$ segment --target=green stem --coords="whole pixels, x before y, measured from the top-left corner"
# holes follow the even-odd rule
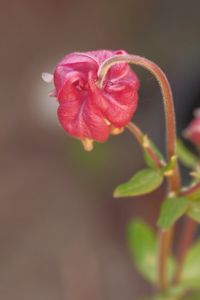
[[[174,110],[173,97],[170,85],[166,76],[162,70],[153,62],[143,57],[138,56],[134,55],[118,55],[109,59],[108,59],[100,66],[98,74],[98,79],[97,83],[100,88],[103,88],[104,79],[110,67],[115,64],[120,63],[129,63],[140,66],[146,69],[151,73],[152,73],[158,82],[162,92],[165,115],[166,128],[167,144],[167,153],[168,161],[172,156],[176,155],[176,136],[175,115]],[[172,244],[173,228],[170,228],[167,232],[160,231],[159,236],[159,243],[160,245],[158,259],[159,260],[158,265],[158,275],[159,285],[161,290],[165,290],[168,286],[167,276],[166,272],[167,266],[167,260],[172,248]],[[172,191],[176,193],[180,190],[180,175],[177,163],[175,163],[174,170],[173,174],[167,178],[168,182],[168,186],[169,192]]]

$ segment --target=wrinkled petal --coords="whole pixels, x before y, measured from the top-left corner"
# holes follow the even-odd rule
[[[114,51],[106,50],[100,50],[96,51],[90,51],[83,53],[77,52],[66,55],[57,65],[54,72],[54,81],[56,96],[59,102],[58,115],[60,122],[66,132],[70,135],[82,140],[85,145],[92,144],[92,139],[101,142],[106,141],[110,133],[121,132],[124,126],[126,126],[131,119],[137,107],[138,97],[137,93],[139,86],[139,82],[136,76],[127,63],[119,63],[112,66],[109,70],[105,78],[102,89],[99,89],[96,83],[97,79],[98,70],[100,66],[105,60],[114,56],[126,54],[123,50]]]
[[[79,98],[79,91],[77,87],[77,86],[81,86],[85,84],[87,82],[87,78],[83,73],[76,71],[71,71],[66,72],[66,67],[61,66],[56,69],[54,73],[54,83],[56,88],[57,96],[59,101],[65,101],[72,98]]]
[[[90,102],[85,101],[80,105],[79,101],[68,101],[65,103],[60,105],[58,109],[58,117],[63,127],[68,133],[68,134],[76,137],[81,139],[85,138],[93,139],[100,142],[103,142],[107,140],[109,135],[109,128],[103,118],[101,114],[92,107]]]
[[[88,72],[91,72],[96,76],[98,68],[98,66],[97,62],[94,58],[90,56],[86,53],[82,53],[77,52],[73,53],[72,53],[65,56],[57,66],[56,68],[61,66],[66,67],[69,69],[70,69],[82,72],[85,74],[88,74]]]
[[[114,51],[104,50],[101,50],[97,51],[91,51],[86,53],[92,58],[96,60],[99,66],[106,60],[114,56],[115,55],[124,55],[128,53],[123,50]],[[126,74],[130,69],[128,65],[128,64],[123,63],[120,63],[113,65],[109,70],[106,76],[105,80],[113,80],[117,79],[122,76],[126,75]]]
[[[94,105],[99,108],[106,119],[116,127],[123,127],[129,123],[133,115],[137,108],[138,98],[137,90],[138,84],[134,77],[132,81],[125,80],[121,80],[111,85],[109,83],[102,91],[98,89],[94,82],[90,81],[90,87],[92,88],[93,92],[96,96],[94,98]]]

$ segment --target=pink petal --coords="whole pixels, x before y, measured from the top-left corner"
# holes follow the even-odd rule
[[[102,116],[98,111],[94,109],[89,101],[85,101],[80,105],[80,101],[68,101],[65,103],[60,105],[58,109],[58,117],[63,127],[69,134],[81,139],[86,138],[93,139],[100,142],[104,142],[108,138],[109,134],[109,128]]]

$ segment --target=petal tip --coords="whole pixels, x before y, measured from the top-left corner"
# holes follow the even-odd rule
[[[81,138],[82,145],[83,143],[84,150],[90,152],[88,151],[92,151],[94,146],[93,145],[93,140],[88,138],[83,138],[82,140]]]
[[[47,73],[48,72],[43,72],[41,76],[44,82],[49,83],[51,83],[53,80],[53,74]]]

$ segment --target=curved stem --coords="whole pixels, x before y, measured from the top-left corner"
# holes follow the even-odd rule
[[[170,85],[166,76],[162,70],[153,62],[143,57],[138,56],[134,55],[118,55],[109,59],[108,59],[100,66],[98,74],[98,79],[97,83],[100,88],[103,88],[104,79],[108,71],[111,66],[117,63],[129,63],[140,66],[152,73],[158,82],[162,92],[165,115],[167,143],[167,155],[168,159],[177,154],[176,153],[176,129],[174,107],[173,101],[173,97]],[[159,278],[159,285],[161,290],[166,289],[168,285],[166,271],[167,261],[169,254],[171,251],[172,244],[173,228],[165,232],[160,231],[159,238],[160,245],[159,254],[159,264],[158,268]],[[178,167],[177,162],[174,167],[174,171],[172,175],[167,178],[169,191],[178,192],[180,188],[180,176]]]
[[[111,66],[117,63],[129,63],[140,66],[146,69],[153,74],[158,82],[162,92],[164,108],[165,112],[165,116],[167,136],[167,153],[168,159],[176,153],[176,134],[175,115],[174,110],[173,97],[170,85],[168,80],[166,76],[162,70],[153,62],[143,57],[138,56],[134,55],[118,55],[106,60],[100,67],[98,73],[98,78],[97,85],[101,88],[103,87],[103,83],[106,75],[108,71]],[[176,174],[171,178],[169,178],[169,183],[171,187],[170,190],[177,191],[180,186],[180,177],[176,167]]]

